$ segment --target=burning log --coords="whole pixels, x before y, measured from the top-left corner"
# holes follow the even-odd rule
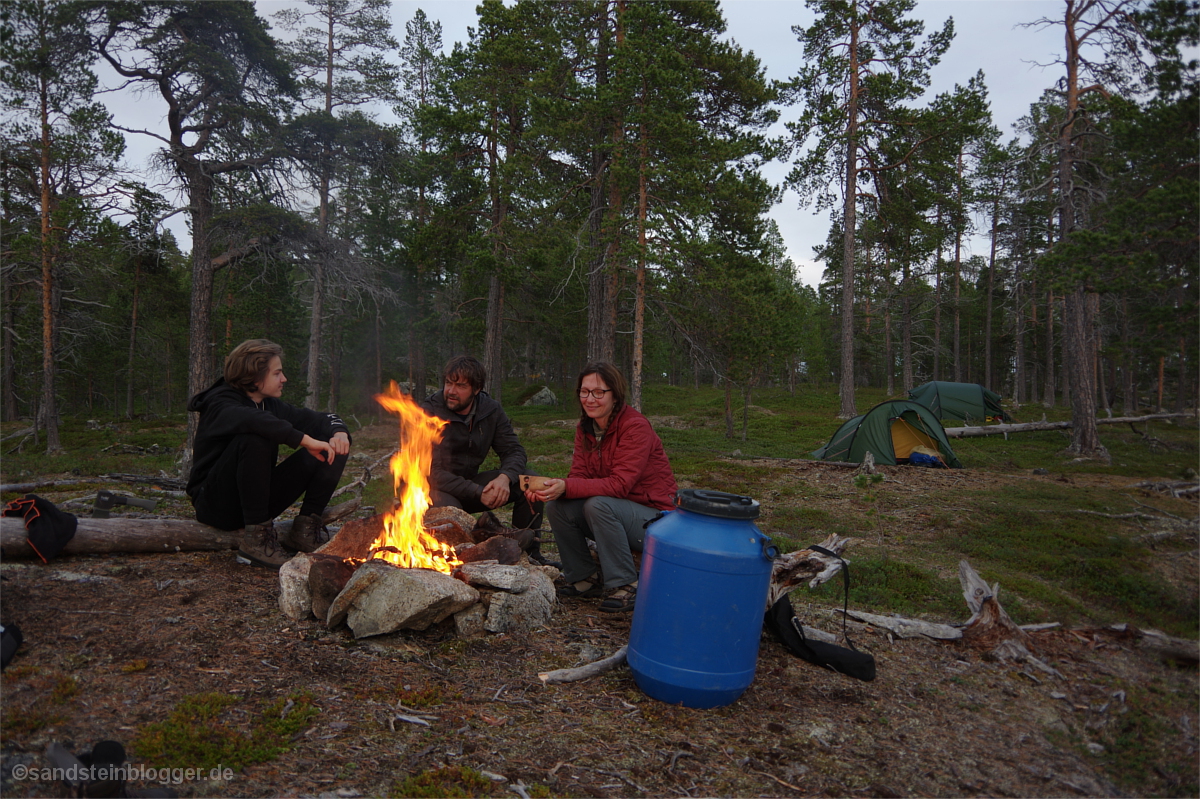
[[[82,516],[78,521],[75,536],[63,549],[60,555],[112,553],[157,553],[183,551],[216,551],[238,548],[238,531],[222,531],[193,520],[173,519],[120,518],[96,519]],[[0,557],[18,559],[38,558],[28,543],[26,530],[20,517],[0,517]],[[323,515],[323,523],[330,524],[353,513],[360,504],[356,498],[327,509]],[[276,521],[276,530],[282,533],[290,529],[291,520]]]

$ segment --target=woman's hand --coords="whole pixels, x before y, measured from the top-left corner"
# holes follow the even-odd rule
[[[347,433],[343,431],[339,431],[332,436],[329,443],[333,448],[334,452],[338,455],[348,455],[350,448],[350,441]]]
[[[525,492],[527,499],[531,502],[544,501],[552,501],[561,497],[565,492],[565,480],[559,479],[547,479],[544,483],[543,488],[539,491],[529,490]]]

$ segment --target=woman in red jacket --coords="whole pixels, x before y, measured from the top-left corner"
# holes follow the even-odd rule
[[[562,597],[593,597],[609,592],[599,610],[618,613],[634,609],[638,577],[634,566],[633,551],[641,551],[646,532],[645,525],[661,511],[671,509],[677,486],[662,443],[645,416],[625,404],[626,382],[619,370],[610,363],[598,362],[587,365],[579,375],[577,390],[583,412],[576,433],[571,469],[565,479],[548,480],[541,491],[528,491],[530,501],[551,501],[545,508],[563,565],[564,586],[558,590]],[[600,574],[586,544],[593,538],[600,563]]]

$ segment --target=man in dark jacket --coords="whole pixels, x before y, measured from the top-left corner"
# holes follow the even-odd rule
[[[442,370],[443,389],[429,397],[422,405],[425,411],[447,421],[441,443],[435,446],[430,477],[433,506],[455,506],[475,514],[513,503],[512,523],[515,528],[537,530],[541,528],[543,503],[531,505],[519,487],[519,475],[531,473],[526,470],[527,456],[500,404],[481,390],[486,381],[486,370],[475,357],[457,356],[448,361]],[[500,459],[499,468],[480,473],[479,468],[492,449]],[[529,556],[542,563],[539,543],[534,541]]]
[[[297,407],[280,400],[287,379],[283,373],[280,346],[259,338],[241,343],[226,358],[223,377],[208,389],[189,399],[188,410],[200,414],[193,450],[193,463],[186,491],[192,501],[198,521],[225,530],[242,530],[238,555],[252,564],[277,569],[292,556],[279,545],[309,553],[323,542],[321,516],[340,479],[350,448],[349,430],[338,416]],[[289,533],[280,541],[273,527],[273,519],[303,495],[304,501]],[[283,444],[298,450],[278,464],[278,447]]]

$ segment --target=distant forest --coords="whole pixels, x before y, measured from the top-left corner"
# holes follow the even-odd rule
[[[806,0],[816,21],[796,28],[798,72],[787,82],[769,81],[756,57],[725,40],[719,2],[483,0],[469,39],[444,55],[441,25],[421,11],[393,31],[388,0],[314,0],[264,19],[252,2],[11,0],[0,20],[3,346],[2,419],[34,418],[54,450],[60,414],[135,416],[181,412],[189,395],[212,384],[229,349],[245,338],[266,337],[283,344],[292,403],[362,413],[388,378],[422,389],[452,353],[476,353],[489,369],[489,393],[503,401],[502,380],[559,385],[590,359],[612,360],[628,373],[636,407],[645,381],[724,386],[728,397],[765,386],[837,386],[843,417],[856,414],[855,388],[872,385],[895,395],[929,379],[980,382],[1017,402],[1071,407],[1075,452],[1103,454],[1094,423],[1097,411],[1196,407],[1198,388],[1198,97],[1196,0],[1062,0],[1059,16],[1028,23],[1058,28],[1065,43],[1057,75],[1008,140],[992,122],[983,73],[935,97],[927,92],[930,70],[955,42],[952,22],[918,21],[913,0]],[[819,288],[802,286],[768,211],[786,186],[835,220],[817,257],[828,266]],[[101,69],[158,125],[139,131],[99,102]],[[150,136],[159,146],[155,176],[132,175],[121,166],[127,137]],[[194,243],[185,253],[162,222],[176,213],[187,217]],[[784,186],[770,184],[760,171],[772,159],[791,165]],[[783,137],[768,134],[782,107],[800,109]],[[968,237],[989,242],[986,256],[962,256]],[[379,108],[392,109],[399,123],[381,124]]]

